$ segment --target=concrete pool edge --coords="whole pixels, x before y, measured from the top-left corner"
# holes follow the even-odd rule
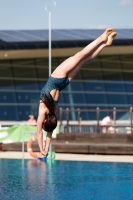
[[[56,157],[55,160],[70,161],[83,161],[106,162],[120,162],[129,163],[133,163],[133,156],[131,155],[94,155],[88,154],[90,155],[82,154],[74,154],[56,153]],[[23,157],[23,156],[22,152],[0,152],[0,159],[5,159],[3,158],[12,159],[22,159]],[[31,157],[28,152],[25,152],[24,155],[24,159],[35,159]]]

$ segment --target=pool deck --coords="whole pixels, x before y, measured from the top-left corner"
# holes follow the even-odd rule
[[[90,155],[82,154],[68,154],[60,153],[56,153],[56,157],[55,160],[59,160],[72,161],[84,161],[101,162],[120,162],[129,163],[133,163],[133,156],[131,155],[92,155],[88,154]],[[23,156],[22,152],[0,152],[0,159],[5,159],[3,158],[12,159],[22,159],[23,157]],[[30,153],[25,152],[24,155],[24,159],[35,159],[33,158],[28,154]]]

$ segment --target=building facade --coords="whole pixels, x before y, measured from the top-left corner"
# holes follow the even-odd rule
[[[48,31],[44,30],[40,31],[0,31],[0,121],[23,121],[27,120],[29,114],[33,114],[37,119],[38,111],[38,107],[40,91],[44,85],[48,77],[49,72],[48,53]],[[115,108],[124,110],[121,112],[117,113],[117,119],[129,119],[129,114],[126,110],[133,106],[133,30],[117,30],[118,34],[111,47],[106,47],[97,58],[85,64],[75,77],[73,81],[62,91],[59,100],[59,107],[64,109],[68,108],[71,110],[80,108],[81,109],[88,109],[90,110],[98,108],[103,109],[111,109]],[[52,71],[65,59],[79,51],[101,34],[105,30],[52,30]],[[83,112],[81,114],[82,120],[96,120],[96,112]],[[71,112],[70,117],[71,120],[77,120],[77,115],[75,112]],[[101,119],[108,113],[103,111],[100,116]],[[65,113],[63,117],[65,120]]]

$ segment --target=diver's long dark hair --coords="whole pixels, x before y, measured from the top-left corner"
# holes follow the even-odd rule
[[[46,121],[47,122],[43,123],[43,129],[47,132],[51,132],[56,128],[57,124],[57,117],[55,113],[55,108],[53,99],[50,93],[46,94],[43,94],[41,98],[42,102],[45,104],[49,111],[49,114],[46,114]]]

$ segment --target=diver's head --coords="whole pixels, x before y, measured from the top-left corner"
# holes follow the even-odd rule
[[[46,118],[44,122],[42,127],[44,131],[49,132],[51,132],[56,128],[57,124],[57,118],[55,114],[46,114]]]

